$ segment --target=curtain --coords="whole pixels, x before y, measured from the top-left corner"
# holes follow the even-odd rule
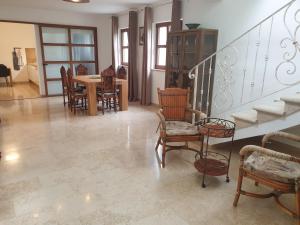
[[[144,37],[143,56],[142,75],[141,100],[141,104],[144,105],[150,105],[151,103],[151,60],[152,30],[152,8],[148,7],[145,7],[144,14]]]
[[[137,45],[138,25],[138,15],[136,11],[130,11],[129,14],[129,52],[128,73],[128,92],[129,101],[136,101],[138,97],[138,86],[137,65]]]
[[[171,27],[171,31],[173,32],[182,30],[181,17],[181,0],[173,0],[172,9],[172,14]]]
[[[114,16],[112,16],[112,65],[116,71],[119,65],[119,40],[118,42],[119,38],[118,36],[119,34],[118,30],[119,28],[118,21],[118,17]]]

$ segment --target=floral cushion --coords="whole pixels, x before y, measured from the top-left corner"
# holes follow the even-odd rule
[[[272,179],[282,182],[287,183],[293,182],[298,179],[300,178],[300,164],[295,162],[287,161],[280,159],[279,159],[262,154],[263,153],[253,152],[247,159],[244,163],[244,168],[259,175]]]
[[[190,123],[181,121],[167,121],[166,124],[166,134],[169,136],[189,135],[195,135],[199,134],[198,127]]]

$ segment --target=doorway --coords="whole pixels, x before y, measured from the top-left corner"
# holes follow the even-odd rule
[[[93,27],[61,25],[34,23],[14,21],[0,21],[0,32],[8,35],[0,35],[0,64],[7,65],[11,74],[10,78],[11,82],[6,83],[6,80],[0,77],[0,100],[17,100],[31,98],[58,96],[62,95],[62,88],[60,72],[60,67],[63,66],[67,69],[69,68],[76,77],[76,69],[79,65],[83,65],[87,69],[88,75],[97,74],[99,73],[98,61],[97,28]],[[13,55],[17,56],[17,60],[13,58]]]
[[[0,64],[4,65],[8,68],[8,72],[7,76],[0,76],[0,100],[20,100],[28,98],[36,98],[40,97],[40,81],[38,72],[37,48],[35,26],[32,24],[25,24],[6,22],[0,22],[0,28],[1,32],[0,41]]]

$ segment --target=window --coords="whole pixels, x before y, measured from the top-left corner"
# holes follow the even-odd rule
[[[170,30],[171,26],[171,22],[167,22],[163,23],[160,23],[156,24],[156,55],[155,68],[158,69],[165,69],[166,67],[166,62],[167,44],[167,35]]]
[[[128,39],[129,35],[129,29],[127,28],[125,29],[121,29],[121,64],[124,65],[128,65],[129,51],[129,43]]]

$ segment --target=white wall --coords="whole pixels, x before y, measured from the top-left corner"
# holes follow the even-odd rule
[[[127,12],[125,13],[124,13],[118,16],[119,20],[119,29],[121,29],[128,28],[129,26],[129,13]]]
[[[271,26],[270,20],[262,25],[260,34],[258,28],[252,31],[249,36],[246,36],[234,45],[237,54],[233,53],[230,49],[226,52],[234,59],[236,54],[239,58],[232,68],[233,68],[231,75],[227,77],[227,82],[231,84],[224,90],[219,86],[224,85],[224,76],[217,67],[215,75],[213,113],[217,113],[217,116],[227,116],[234,112],[248,110],[254,106],[260,104],[272,104],[272,100],[279,99],[282,94],[280,90],[286,94],[296,93],[293,87],[286,91],[283,89],[288,87],[281,84],[275,76],[277,67],[283,60],[285,52],[293,53],[293,46],[287,43],[287,48],[282,48],[280,42],[289,35],[287,30],[283,22],[284,10],[274,17],[272,34],[269,42],[269,37]],[[218,48],[221,48],[255,25],[290,1],[291,0],[280,0],[276,1],[268,0],[254,0],[250,1],[244,0],[214,0],[210,1],[200,0],[190,0],[184,1],[183,8],[183,15],[184,23],[197,22],[202,24],[202,27],[214,28],[219,30],[219,35]],[[297,1],[287,14],[287,23],[292,32],[297,25],[294,20],[294,14],[300,6],[300,1]],[[292,64],[281,66],[279,74],[286,82],[293,80],[298,76],[298,72],[293,76],[286,73],[288,70],[292,70]],[[299,55],[294,60],[296,66],[300,59]],[[268,62],[264,61],[266,56],[268,56]],[[217,81],[222,75],[223,79],[219,79],[220,83]],[[257,52],[257,43],[260,49]],[[245,76],[245,81],[243,84],[243,76]],[[247,46],[250,46],[248,51],[247,55]],[[270,95],[275,92],[279,94]],[[221,59],[219,54],[217,58]],[[254,86],[250,85],[252,81]],[[228,78],[232,79],[229,82]],[[268,44],[270,47],[268,51]],[[243,97],[241,102],[241,95]]]
[[[250,0],[209,0],[183,0],[183,20],[184,24],[197,22],[201,24],[201,27],[219,29],[219,37],[218,48],[222,47],[255,25],[291,0]]]
[[[245,0],[183,0],[182,10],[183,24],[197,22],[202,24],[201,27],[218,29],[219,33],[218,48],[221,48],[228,43],[249,29],[274,12],[282,6],[291,0],[251,0],[253,1]],[[154,24],[159,22],[170,21],[171,17],[172,6],[170,2],[169,4],[159,5],[153,7],[154,13]],[[156,89],[158,88],[164,88],[165,82],[165,75],[164,71],[154,70],[152,72],[152,103],[158,104]],[[155,35],[152,40],[155,41]],[[184,29],[188,29],[185,26],[184,24]]]
[[[186,23],[197,22],[202,24],[201,26],[205,28],[212,28],[220,30],[219,31],[218,49],[222,47],[255,25],[285,4],[291,0],[251,0],[253,1],[245,0],[183,0],[183,4],[182,15],[184,24]],[[165,3],[161,4],[159,3],[153,6],[153,30],[155,33],[155,24],[160,22],[171,21],[171,16],[172,7],[171,3]],[[152,69],[152,103],[158,104],[156,89],[159,88],[164,88],[165,84],[165,73],[166,72]],[[120,28],[128,27],[128,14],[125,13],[119,16],[119,22]],[[141,78],[141,73],[142,57],[140,57],[142,53],[142,47],[139,47],[138,53],[139,63],[138,61],[139,69],[139,85]],[[142,9],[139,13],[139,25],[143,26],[143,12]],[[155,43],[155,34],[153,37],[153,43]],[[154,53],[153,55],[152,60],[154,62]]]
[[[15,82],[25,82],[29,80],[28,75],[27,65],[26,59],[25,48],[36,48],[35,41],[35,31],[33,25],[26,24],[8,23],[4,23],[0,22],[0,29],[1,33],[0,38],[0,63],[5,65],[11,68],[14,83]],[[20,47],[24,65],[19,71],[14,70],[12,54],[14,47]]]
[[[152,68],[156,67],[155,66],[155,52],[156,32],[156,23],[167,22],[171,21],[172,8],[172,4],[171,3],[167,3],[162,5],[157,5],[153,7],[153,39],[152,37],[153,43],[152,66]],[[154,69],[153,68],[152,73],[151,81],[152,80],[151,102],[154,104],[158,104],[157,88],[164,89],[165,87],[165,71],[163,70],[158,70]]]
[[[99,67],[100,71],[112,64],[111,60],[112,56],[111,49],[111,17],[106,15],[86,14],[58,11],[44,10],[40,9],[22,8],[3,6],[2,7],[0,2],[0,20],[6,20],[23,21],[43,23],[59,24],[97,27],[98,33],[98,45]],[[41,71],[39,71],[40,77],[43,78]],[[39,63],[41,64],[41,60]],[[44,94],[44,92],[41,93]]]

